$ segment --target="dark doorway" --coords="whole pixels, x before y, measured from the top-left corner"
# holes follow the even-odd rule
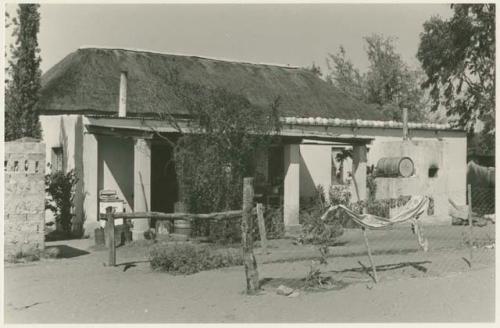
[[[151,173],[151,211],[170,213],[174,211],[174,203],[178,201],[178,192],[175,168],[173,160],[173,153],[172,149],[169,145],[158,143],[159,144],[152,143],[152,150]]]

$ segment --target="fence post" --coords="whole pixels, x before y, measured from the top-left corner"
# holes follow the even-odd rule
[[[373,278],[376,284],[377,282],[378,284],[378,278],[375,264],[372,256],[371,249],[369,245],[365,227],[362,227],[363,238],[364,238],[365,245],[367,249],[369,259],[371,267],[372,267],[373,274]]]
[[[472,268],[473,254],[473,234],[472,205],[471,189],[471,185],[469,183],[467,187],[468,195],[468,216],[470,232],[469,240],[470,252],[470,265]]]
[[[115,266],[116,264],[116,259],[115,238],[115,230],[114,226],[113,209],[112,207],[107,207],[106,210],[107,221],[106,223],[107,233],[107,237],[109,253],[108,262],[108,266]]]
[[[252,227],[253,229],[252,211],[254,194],[253,183],[253,178],[247,178],[249,177],[243,179],[243,211],[241,224],[242,242],[243,256],[245,271],[247,286],[247,293],[255,293],[259,288],[259,280],[256,260],[253,251],[253,246]]]
[[[261,243],[262,251],[263,249],[263,254],[267,254],[267,241],[265,225],[263,209],[263,204],[261,203],[257,203],[256,206],[257,217],[259,229]]]

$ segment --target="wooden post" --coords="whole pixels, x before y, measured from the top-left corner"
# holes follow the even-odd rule
[[[468,184],[468,217],[470,232],[470,239],[469,243],[470,247],[470,265],[472,268],[473,252],[473,230],[472,213],[471,186],[472,185]]]
[[[261,243],[262,251],[263,249],[263,254],[267,254],[267,241],[265,225],[263,209],[263,204],[259,203],[256,206],[257,217],[259,229]]]
[[[256,260],[253,251],[253,240],[251,232],[253,227],[252,212],[254,194],[253,183],[253,178],[244,178],[243,183],[243,212],[241,224],[242,242],[243,256],[247,286],[247,293],[255,293],[259,288],[259,280]]]
[[[403,140],[408,140],[408,113],[407,108],[403,108],[403,116],[402,114],[403,122]]]
[[[372,256],[370,247],[368,241],[365,227],[362,227],[362,229],[365,245],[367,249],[370,263],[371,267],[372,265],[373,276],[375,283],[378,283],[378,279],[376,269]]]
[[[113,215],[113,208],[111,207],[107,207],[106,210],[107,215],[106,213],[107,220],[106,224],[107,232],[107,237],[109,252],[108,262],[108,266],[115,266],[116,264],[116,259],[115,238],[114,220]]]

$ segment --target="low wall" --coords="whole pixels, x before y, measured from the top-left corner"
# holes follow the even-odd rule
[[[422,222],[432,224],[451,224],[451,219],[448,214],[449,203],[447,199],[451,199],[460,204],[464,204],[466,188],[465,177],[466,162],[464,144],[438,140],[392,142],[385,142],[383,148],[379,152],[381,157],[397,157],[408,156],[414,161],[415,171],[413,176],[406,178],[398,177],[390,178],[378,176],[375,180],[377,185],[376,198],[381,199],[396,198],[400,196],[424,195],[432,197],[434,201],[434,214],[422,216]],[[438,167],[437,173],[431,176],[428,169],[432,166]]]
[[[44,249],[45,184],[44,180],[45,166],[45,144],[37,142],[29,142],[16,141],[5,143],[5,154],[4,221],[4,234],[5,258],[20,252],[24,252],[30,249]]]

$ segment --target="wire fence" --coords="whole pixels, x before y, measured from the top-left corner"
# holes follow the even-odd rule
[[[494,189],[488,188],[472,187],[470,196],[467,194],[464,201],[464,189],[440,193],[434,192],[429,195],[431,201],[427,212],[418,219],[416,225],[410,221],[382,230],[363,230],[355,224],[351,225],[344,225],[343,233],[327,249],[326,256],[322,251],[318,252],[317,269],[311,263],[311,272],[317,272],[319,267],[324,279],[345,283],[357,281],[369,281],[375,278],[371,263],[373,262],[379,280],[426,276],[444,276],[470,270],[489,267],[494,267],[495,249],[495,224]],[[389,218],[397,213],[404,200],[385,202],[380,212],[389,214]],[[469,211],[468,201],[470,197],[473,210]],[[369,261],[368,250],[371,254],[372,261]],[[367,213],[374,214],[368,208]]]
[[[428,210],[417,220],[417,224],[411,220],[382,230],[363,230],[356,224],[344,225],[340,235],[335,235],[327,245],[316,245],[305,243],[301,246],[300,238],[283,238],[283,207],[266,207],[264,213],[269,255],[260,251],[258,223],[254,223],[256,246],[259,263],[290,262],[299,262],[292,265],[302,265],[304,270],[276,271],[276,277],[293,277],[298,284],[316,282],[333,288],[359,282],[366,283],[375,280],[374,267],[379,281],[417,277],[446,276],[477,269],[494,267],[495,251],[495,222],[494,191],[490,188],[471,187],[468,194],[465,189],[447,190],[440,193],[434,190],[427,195],[430,199]],[[393,200],[381,202],[381,207],[366,208],[367,213],[378,208],[380,217],[392,218],[410,197],[406,196]],[[230,236],[240,236],[240,220],[226,221],[224,228],[211,223],[209,232]],[[230,240],[224,236],[216,236],[215,240]],[[317,213],[308,213],[309,217],[318,216]],[[472,206],[469,211],[468,198]]]
[[[487,188],[475,186],[471,185],[471,194],[472,210],[473,212],[483,216],[495,213],[495,188]]]

